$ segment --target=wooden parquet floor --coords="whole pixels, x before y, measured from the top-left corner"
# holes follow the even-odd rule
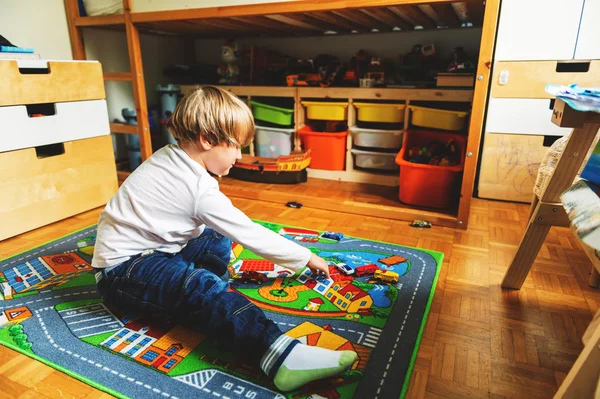
[[[587,280],[591,265],[569,229],[553,227],[521,291],[505,291],[498,286],[523,233],[528,213],[527,205],[473,199],[468,231],[437,227],[423,230],[409,227],[405,222],[307,208],[293,209],[274,203],[233,198],[233,202],[252,218],[313,228],[341,231],[350,235],[441,251],[445,256],[432,307],[412,377],[407,398],[548,398],[552,396],[582,349],[581,337],[593,314],[600,306],[600,292],[587,286]],[[0,398],[105,398],[110,396],[42,364],[0,346]],[[100,209],[97,209],[0,243],[0,259],[15,254],[96,222]]]

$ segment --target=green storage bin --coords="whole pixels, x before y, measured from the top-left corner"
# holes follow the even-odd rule
[[[284,126],[289,126],[293,124],[293,114],[294,110],[290,109],[282,108],[262,103],[256,101],[250,100],[249,103],[251,104],[253,113],[255,119]]]

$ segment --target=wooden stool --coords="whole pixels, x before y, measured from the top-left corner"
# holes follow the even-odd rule
[[[568,227],[570,222],[559,199],[560,194],[572,185],[573,181],[594,141],[600,127],[600,114],[592,112],[583,112],[573,109],[561,99],[556,99],[551,122],[561,127],[573,127],[566,146],[546,187],[539,198],[534,195],[527,227],[514,258],[506,272],[502,282],[504,288],[520,289],[529,272],[534,261],[552,225]],[[597,287],[600,282],[600,266],[592,268],[592,274],[589,281],[590,285]],[[594,265],[599,265],[600,263],[595,261]]]

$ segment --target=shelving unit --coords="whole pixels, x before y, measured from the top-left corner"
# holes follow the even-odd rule
[[[478,159],[482,127],[491,73],[491,62],[498,18],[500,0],[454,1],[446,0],[353,0],[330,2],[305,0],[276,3],[133,13],[130,0],[123,0],[125,14],[94,17],[80,17],[76,0],[65,0],[74,59],[85,59],[82,29],[89,27],[126,31],[131,71],[127,72],[104,73],[105,80],[132,81],[136,110],[138,117],[138,127],[111,123],[112,133],[139,134],[142,159],[149,157],[152,152],[149,130],[143,68],[139,39],[139,32],[155,34],[165,33],[178,35],[188,41],[201,38],[248,37],[285,37],[322,36],[327,32],[335,31],[339,34],[373,34],[376,38],[376,32],[410,31],[417,29],[444,30],[439,28],[458,27],[465,22],[482,29],[474,90],[412,89],[391,89],[253,87],[243,86],[228,88],[239,96],[293,96],[299,105],[299,98],[330,98],[391,100],[414,101],[462,101],[471,103],[466,162],[463,177],[460,202],[456,213],[430,212],[402,206],[398,201],[397,207],[375,209],[367,204],[357,204],[352,212],[367,215],[375,214],[398,219],[427,218],[446,226],[466,228]],[[309,176],[336,180],[365,182],[391,185],[397,182],[397,176],[381,175],[353,170],[352,160],[350,155],[346,161],[346,171],[334,172],[310,170]],[[232,188],[227,194],[251,198],[252,194],[243,189]],[[304,123],[302,106],[297,106],[296,127]],[[352,105],[349,111],[349,125],[355,121]],[[272,197],[277,197],[271,188]]]

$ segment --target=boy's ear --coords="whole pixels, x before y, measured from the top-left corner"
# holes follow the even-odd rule
[[[203,150],[207,151],[211,149],[213,146],[206,140],[201,136],[199,139],[200,146],[201,146]]]

